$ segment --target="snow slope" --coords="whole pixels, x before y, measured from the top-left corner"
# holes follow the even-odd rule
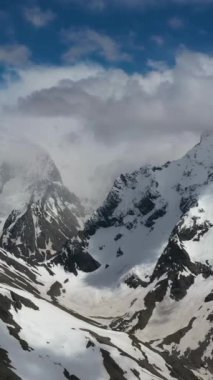
[[[184,240],[185,247],[193,260],[209,261],[213,265],[213,259],[211,253],[211,240],[213,235],[210,230],[213,223],[213,207],[210,200],[213,192],[213,135],[202,135],[201,142],[179,160],[157,167],[146,166],[130,174],[122,175],[116,180],[112,189],[104,203],[86,224],[84,233],[79,235],[82,240],[83,250],[88,252],[101,264],[101,268],[88,278],[88,283],[99,286],[109,286],[116,284],[118,280],[135,266],[138,266],[144,276],[152,271],[157,259],[162,253],[175,227],[183,229],[191,228],[196,219],[196,227],[203,235],[199,242],[194,239]],[[204,232],[205,228],[209,231]]]
[[[64,187],[59,171],[47,153],[37,146],[29,143],[18,138],[9,139],[5,136],[1,136],[0,150],[0,245],[17,256],[22,256],[36,262],[44,260],[57,252],[65,244],[66,240],[72,238],[81,227],[84,219],[84,210],[78,198]]]
[[[0,380],[12,379],[33,380],[55,380],[72,379],[91,380],[98,379],[102,380],[109,379],[135,379],[142,378],[147,380],[172,379],[170,367],[166,365],[165,360],[151,349],[132,337],[125,333],[107,330],[93,322],[64,309],[56,304],[43,299],[39,294],[20,289],[20,282],[13,283],[13,286],[7,284],[8,280],[2,279],[0,289],[0,329],[1,339],[0,354],[4,359],[0,364]],[[8,263],[6,252],[0,250],[1,264],[3,260],[2,255],[6,258],[4,268],[13,265],[12,272],[16,271],[14,267],[24,265],[21,259],[12,259],[8,253]],[[29,269],[26,265],[28,275]],[[48,276],[48,270],[45,275]]]
[[[105,202],[86,223],[84,228],[77,227],[63,247],[56,251],[47,245],[53,256],[33,255],[33,260],[29,260],[28,234],[22,233],[29,224],[25,209],[7,224],[3,230],[2,243],[8,238],[7,249],[12,247],[11,252],[0,249],[0,326],[1,332],[0,353],[0,379],[20,379],[125,380],[143,379],[152,380],[166,379],[187,380],[211,380],[213,376],[213,267],[212,245],[213,233],[213,208],[211,200],[213,193],[213,135],[205,134],[197,145],[181,159],[158,167],[146,166],[135,172],[119,176]],[[43,232],[48,236],[54,219],[59,220],[66,201],[63,192],[59,195],[58,188],[64,188],[60,180],[50,179],[51,187],[46,187],[46,181],[39,181],[40,173],[36,182],[39,186],[28,206],[35,226],[39,224],[38,235]],[[38,242],[34,229],[29,229],[31,241]],[[48,224],[41,222],[41,214],[52,218]],[[53,234],[60,234],[62,224],[58,223]],[[22,255],[17,254],[16,249],[22,243]],[[57,207],[61,201],[63,207]],[[21,220],[20,230],[18,220]]]
[[[168,363],[172,363],[177,377],[183,379],[212,379],[213,371],[212,312],[213,297],[212,293],[213,259],[212,253],[213,225],[213,208],[211,200],[213,192],[213,134],[204,134],[198,144],[181,159],[158,167],[146,166],[133,173],[119,176],[105,202],[85,225],[85,229],[69,242],[67,255],[63,252],[62,264],[66,267],[66,260],[71,260],[74,249],[78,248],[78,252],[91,254],[102,266],[89,275],[81,275],[62,286],[65,292],[58,297],[58,301],[64,305],[74,305],[76,310],[113,329],[133,334],[139,339],[151,344],[154,349],[163,354]],[[79,289],[79,296],[75,297],[76,289]]]

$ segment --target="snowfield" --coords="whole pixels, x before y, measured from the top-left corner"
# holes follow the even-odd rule
[[[31,295],[27,291],[15,290],[14,288],[1,286],[0,291],[0,295],[12,302],[11,291],[17,295],[31,301],[30,305],[26,306],[22,305],[18,311],[13,304],[8,311],[12,317],[12,322],[21,327],[20,331],[18,335],[19,340],[27,342],[27,347],[23,350],[22,346],[19,341],[10,335],[7,329],[7,325],[0,323],[1,335],[1,346],[5,350],[9,352],[10,364],[16,374],[24,380],[38,380],[36,379],[44,380],[49,379],[54,380],[58,380],[66,378],[72,378],[86,380],[98,379],[103,380],[107,379],[111,376],[119,376],[111,378],[121,378],[122,373],[124,379],[137,379],[140,375],[144,380],[159,379],[161,378],[146,369],[146,362],[154,366],[158,363],[159,376],[163,372],[166,379],[172,379],[164,361],[160,356],[149,349],[141,343],[135,344],[126,333],[115,332],[96,327],[75,317],[46,301]],[[144,361],[144,367],[140,364]]]

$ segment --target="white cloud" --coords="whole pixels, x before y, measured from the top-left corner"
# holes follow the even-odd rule
[[[135,9],[139,9],[143,10],[152,8],[168,6],[168,5],[175,4],[190,6],[198,5],[201,6],[205,6],[213,4],[213,0],[92,0],[88,1],[80,0],[57,0],[66,3],[77,4],[77,5],[91,10],[102,11],[109,7],[114,8],[119,7],[124,8]]]
[[[130,75],[121,70],[105,69],[99,66],[87,65],[79,65],[58,68],[50,67],[30,67],[26,70],[18,70],[20,81],[8,78],[7,89],[0,90],[1,122],[7,130],[25,134],[34,141],[41,143],[53,156],[70,188],[82,196],[94,196],[100,199],[116,175],[123,171],[135,169],[147,162],[160,162],[180,156],[199,139],[200,133],[205,130],[213,130],[213,112],[211,99],[213,98],[213,56],[185,51],[181,51],[177,56],[175,67],[169,68],[152,62],[150,70],[146,75],[136,74]]]
[[[70,62],[72,63],[80,59],[86,58],[95,54],[103,58],[108,61],[112,62],[121,61],[128,61],[132,58],[124,51],[122,49],[119,43],[114,40],[109,36],[103,33],[98,33],[97,31],[90,29],[72,29],[70,30],[64,30],[62,33],[62,37],[65,42],[71,46],[68,50],[64,55],[63,58],[66,62]]]
[[[30,59],[31,53],[29,49],[24,45],[18,44],[12,44],[10,45],[0,45],[0,63],[4,64],[8,64],[14,66],[16,66],[28,63]]]
[[[168,24],[170,28],[176,30],[184,28],[185,24],[183,20],[181,18],[177,17],[173,17],[168,20]]]
[[[159,46],[163,46],[165,42],[165,39],[160,35],[153,35],[152,37],[151,35],[151,39],[155,44]]]
[[[46,26],[56,18],[56,16],[51,10],[47,9],[48,10],[43,10],[40,8],[36,6],[35,7],[29,8],[25,8],[23,14],[25,19],[35,27],[37,28],[41,28]]]

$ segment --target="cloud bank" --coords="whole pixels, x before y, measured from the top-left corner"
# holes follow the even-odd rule
[[[31,67],[26,70],[18,69],[19,81],[7,77],[7,90],[0,91],[0,103],[2,110],[2,125],[10,132],[22,134],[44,146],[53,157],[60,169],[66,184],[80,196],[93,198],[100,201],[112,183],[113,179],[121,172],[135,169],[148,162],[154,163],[177,158],[197,142],[202,131],[213,129],[213,110],[212,106],[213,88],[213,56],[192,52],[184,50],[178,53],[174,68],[168,68],[164,65],[154,64],[145,75],[137,73],[130,75],[121,70],[107,69],[93,64],[58,67]]]
[[[24,8],[23,13],[23,15],[26,21],[30,23],[33,26],[37,28],[41,28],[46,26],[53,21],[56,17],[56,16],[53,11],[49,9],[45,10],[43,10],[37,6],[33,7],[27,8]]]
[[[20,44],[11,44],[9,45],[0,45],[0,63],[3,64],[7,64],[12,66],[23,65],[29,63],[31,55],[31,53],[29,49],[24,45]]]
[[[114,40],[109,36],[103,33],[100,33],[94,30],[89,28],[83,29],[75,29],[65,30],[60,34],[62,34],[62,38],[66,44],[71,46],[68,50],[63,57],[64,61],[71,63],[95,55],[105,59],[106,61],[113,62],[130,61],[131,57],[124,51],[118,42]]]

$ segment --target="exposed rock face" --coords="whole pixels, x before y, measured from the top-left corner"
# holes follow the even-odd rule
[[[82,222],[85,215],[84,210],[79,199],[64,186],[59,172],[56,166],[47,153],[37,147],[32,146],[32,155],[29,156],[29,162],[20,158],[20,151],[17,158],[8,162],[0,162],[0,205],[2,205],[0,212],[1,227],[0,242],[1,247],[13,253],[17,257],[21,257],[30,262],[35,264],[48,259],[61,250],[66,241],[76,235],[78,231],[82,228]]]
[[[181,272],[188,272],[188,276],[195,276],[201,274],[206,278],[213,275],[213,271],[211,267],[207,265],[197,262],[192,262],[189,255],[185,249],[183,245],[175,234],[170,240],[165,250],[159,259],[151,277],[151,281],[158,279],[164,275],[166,275],[169,280],[174,280],[178,274],[181,279]],[[177,288],[181,289],[180,284]]]
[[[39,200],[36,191],[32,196],[30,201],[26,206],[24,210],[12,211],[4,225],[0,241],[0,245],[5,249],[13,253],[18,257],[22,257],[32,262],[37,263],[42,261],[48,259],[62,248],[66,241],[74,236],[81,227],[79,220],[84,215],[82,207],[77,197],[69,192],[61,183],[49,183],[43,185],[43,191],[41,191],[41,197]]]
[[[87,273],[92,272],[96,270],[100,267],[100,265],[89,253],[85,252],[82,248],[82,242],[77,239],[73,238],[72,240],[72,244],[69,243],[71,242],[67,242],[65,246],[63,247],[61,252],[54,257],[51,261],[52,263],[57,265],[58,264],[62,265],[65,270],[66,271],[71,272],[75,275],[79,274],[78,273],[78,270],[80,270]]]

